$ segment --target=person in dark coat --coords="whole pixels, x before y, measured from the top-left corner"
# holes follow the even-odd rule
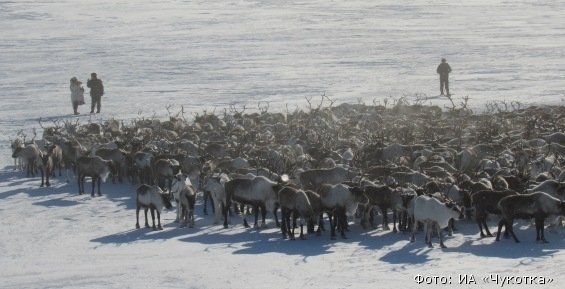
[[[91,88],[90,89],[91,103],[91,109],[90,113],[94,113],[94,109],[96,105],[97,110],[96,113],[100,113],[101,103],[101,98],[104,93],[104,87],[101,80],[97,78],[97,74],[95,73],[91,73],[91,79],[88,79],[87,83],[87,87]]]
[[[441,62],[438,66],[437,68],[437,72],[440,76],[440,89],[441,95],[444,95],[444,87],[445,85],[446,92],[448,97],[451,96],[449,90],[449,74],[452,70],[448,63],[447,63],[445,58],[442,58]]]

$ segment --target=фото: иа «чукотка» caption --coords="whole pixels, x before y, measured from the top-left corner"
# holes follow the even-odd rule
[[[509,276],[497,274],[489,274],[488,276],[477,279],[473,274],[458,274],[458,279],[454,280],[452,276],[441,276],[437,275],[431,276],[426,276],[418,274],[414,278],[414,282],[418,284],[427,284],[431,285],[452,284],[468,285],[477,284],[493,284],[502,287],[505,285],[518,285],[522,284],[527,285],[544,285],[552,283],[554,279],[543,276]]]

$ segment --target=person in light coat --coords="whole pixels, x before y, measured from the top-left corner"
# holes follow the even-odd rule
[[[82,86],[82,82],[78,81],[76,77],[72,77],[70,80],[70,84],[71,98],[72,106],[74,111],[74,115],[76,115],[80,114],[78,111],[78,106],[84,104],[84,89]]]

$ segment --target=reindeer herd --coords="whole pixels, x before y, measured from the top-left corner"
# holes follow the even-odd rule
[[[39,140],[34,129],[32,141],[27,140],[27,134],[21,131],[12,139],[12,154],[15,170],[25,170],[25,176],[30,178],[41,172],[41,187],[51,185],[51,180],[66,169],[66,181],[72,183],[70,176],[75,175],[79,194],[85,194],[85,177],[90,177],[92,185],[91,196],[102,195],[101,185],[111,176],[113,182],[128,182],[136,185],[136,227],[139,228],[139,210],[144,209],[145,227],[162,230],[160,216],[164,208],[171,209],[175,202],[179,227],[195,227],[195,207],[197,195],[202,196],[204,216],[211,204],[214,222],[228,229],[233,214],[241,214],[245,228],[250,226],[245,215],[253,213],[255,229],[267,228],[267,213],[272,215],[284,238],[295,239],[294,229],[300,227],[300,238],[305,240],[304,225],[309,234],[321,235],[329,221],[330,238],[335,239],[338,233],[345,239],[353,215],[365,230],[389,230],[389,214],[393,217],[393,233],[412,231],[411,242],[419,229],[425,231],[425,243],[431,247],[434,231],[440,236],[440,247],[444,246],[441,230],[447,228],[451,234],[457,220],[474,218],[479,226],[478,237],[493,237],[488,227],[489,218],[498,221],[497,242],[504,227],[504,236],[518,242],[512,226],[516,219],[531,219],[535,221],[536,241],[545,243],[544,228],[548,219],[553,227],[565,212],[565,171],[562,166],[565,149],[565,107],[523,107],[518,103],[487,103],[485,112],[476,114],[466,107],[467,98],[460,107],[442,108],[417,102],[411,104],[404,98],[381,104],[342,104],[334,107],[334,102],[323,96],[320,104],[315,105],[308,99],[308,108],[272,113],[267,104],[258,103],[258,112],[245,114],[246,108],[229,107],[220,112],[194,114],[192,121],[185,118],[184,107],[175,115],[169,111],[169,120],[139,118],[126,123],[111,118],[100,123],[56,120],[47,125],[39,119],[43,134]],[[147,212],[151,210],[152,226],[148,222]],[[380,227],[374,218],[381,218]]]

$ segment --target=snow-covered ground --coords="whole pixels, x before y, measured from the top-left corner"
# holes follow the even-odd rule
[[[31,135],[34,128],[41,132],[38,120],[97,121],[113,118],[127,121],[137,117],[166,117],[169,104],[176,113],[182,104],[187,114],[234,108],[257,112],[259,102],[269,103],[271,112],[306,106],[306,97],[318,102],[322,93],[337,103],[378,102],[406,97],[410,102],[423,99],[429,104],[450,105],[448,100],[439,97],[439,82],[435,69],[444,56],[453,69],[450,79],[456,105],[467,95],[470,106],[478,112],[492,101],[520,102],[524,105],[562,104],[565,92],[565,17],[565,2],[524,0],[414,1],[272,1],[114,1],[103,0],[31,1],[0,1],[0,267],[0,288],[321,288],[432,287],[415,283],[414,276],[443,276],[447,279],[428,279],[458,284],[461,275],[472,276],[477,284],[465,288],[500,288],[493,279],[497,276],[544,276],[554,281],[543,288],[560,286],[565,258],[565,233],[548,234],[549,244],[536,244],[533,230],[527,222],[517,224],[520,245],[509,240],[479,239],[476,223],[460,222],[458,232],[444,240],[449,249],[427,249],[420,234],[412,245],[406,235],[377,230],[365,231],[353,224],[347,240],[330,241],[328,234],[303,241],[283,240],[270,219],[270,230],[243,229],[237,216],[232,218],[233,226],[226,230],[212,224],[212,217],[201,215],[201,202],[197,204],[196,229],[177,229],[172,211],[163,215],[164,231],[135,230],[135,187],[127,184],[103,184],[104,197],[78,196],[76,185],[57,178],[51,188],[39,188],[39,180],[24,178],[23,172],[12,172],[9,141],[20,129]],[[80,117],[71,116],[69,80],[73,75],[84,82],[96,71],[107,89],[102,101],[102,114],[90,116],[88,105],[80,107]],[[490,220],[492,230],[497,220]]]

